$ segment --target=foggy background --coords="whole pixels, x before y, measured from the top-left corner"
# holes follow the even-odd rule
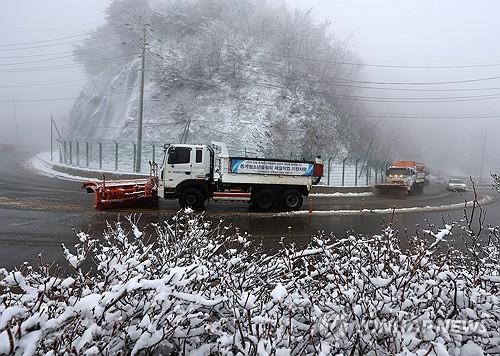
[[[0,6],[0,121],[2,123],[0,131],[0,142],[16,142],[14,113],[16,115],[20,133],[20,145],[49,147],[50,118],[52,114],[57,123],[61,123],[86,80],[83,70],[71,57],[73,48],[84,36],[58,39],[64,37],[81,35],[87,31],[93,31],[95,27],[104,22],[104,11],[111,1],[104,0],[54,0],[48,1],[29,0],[1,1]],[[67,65],[74,67],[66,68],[47,68]],[[46,60],[57,57],[67,57],[53,60]],[[44,42],[50,39],[58,40]],[[30,42],[45,41],[38,43]]]
[[[361,60],[361,82],[352,84],[363,87],[361,102],[369,107],[373,119],[385,127],[386,136],[380,139],[393,141],[394,150],[401,151],[401,158],[415,159],[428,163],[434,171],[441,169],[450,175],[479,174],[483,147],[485,151],[485,175],[490,171],[500,171],[500,155],[495,145],[500,137],[500,78],[500,46],[496,43],[500,35],[498,19],[500,4],[496,1],[417,0],[409,1],[388,0],[375,2],[367,0],[334,1],[324,0],[287,0],[290,6],[312,11],[319,20],[330,21],[337,37],[350,40],[351,48]],[[51,114],[60,124],[85,82],[83,71],[71,58],[71,49],[82,37],[78,36],[104,22],[104,11],[110,0],[53,0],[44,3],[34,0],[21,0],[14,2],[2,2],[0,6],[0,113],[1,120],[0,142],[12,142],[16,141],[14,113],[17,117],[21,145],[48,147]],[[29,43],[69,36],[76,36],[51,42]],[[52,60],[45,59],[62,56],[69,57]],[[67,68],[46,68],[73,65]]]

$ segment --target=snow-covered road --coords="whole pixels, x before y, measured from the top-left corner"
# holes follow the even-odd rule
[[[104,229],[107,221],[114,221],[125,214],[141,213],[141,224],[155,223],[176,212],[178,208],[177,201],[161,202],[160,209],[134,209],[104,212],[98,212],[93,209],[93,196],[85,194],[79,181],[67,181],[39,175],[25,169],[25,162],[33,156],[33,152],[18,152],[0,155],[0,260],[3,266],[19,265],[26,260],[36,263],[40,251],[46,261],[61,260],[60,242],[71,246],[76,240],[70,228],[98,233]],[[223,219],[229,224],[253,235],[255,240],[261,240],[268,249],[278,248],[281,236],[285,236],[300,244],[310,240],[311,235],[321,230],[341,236],[348,230],[352,233],[380,232],[384,221],[392,220],[393,226],[399,230],[414,229],[417,224],[423,225],[428,221],[439,223],[449,215],[458,218],[462,215],[463,199],[459,194],[446,192],[443,185],[431,185],[424,194],[412,197],[402,196],[348,195],[335,194],[331,196],[317,195],[305,200],[302,212],[291,216],[272,213],[265,214],[249,212],[248,205],[241,203],[210,203],[205,214],[208,219]],[[496,200],[486,206],[490,217],[500,216],[500,203]],[[472,195],[469,191],[463,196],[467,200],[471,200]],[[490,189],[480,196],[495,194]],[[391,211],[396,206],[394,217]],[[314,212],[309,214],[309,208]]]

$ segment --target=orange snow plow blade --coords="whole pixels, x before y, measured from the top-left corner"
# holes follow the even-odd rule
[[[408,190],[407,189],[406,185],[403,184],[387,183],[376,184],[375,187],[376,189],[383,192],[405,192]]]
[[[142,203],[155,203],[158,199],[158,177],[152,176],[146,179],[126,180],[120,180],[106,181],[104,177],[102,181],[89,181],[82,184],[82,189],[86,189],[87,193],[95,193],[95,209],[100,210],[128,207]]]

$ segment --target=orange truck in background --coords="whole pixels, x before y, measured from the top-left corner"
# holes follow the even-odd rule
[[[376,189],[383,191],[405,191],[409,194],[422,193],[425,185],[429,184],[429,172],[425,165],[421,163],[413,161],[394,161],[389,167],[386,172],[386,179],[384,183],[376,185]]]

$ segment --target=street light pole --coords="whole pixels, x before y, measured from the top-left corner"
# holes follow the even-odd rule
[[[144,102],[144,86],[145,66],[146,44],[146,29],[144,26],[143,31],[142,54],[141,62],[140,79],[140,91],[139,106],[138,119],[137,142],[137,155],[135,171],[140,173],[141,169],[142,145],[143,114]]]

